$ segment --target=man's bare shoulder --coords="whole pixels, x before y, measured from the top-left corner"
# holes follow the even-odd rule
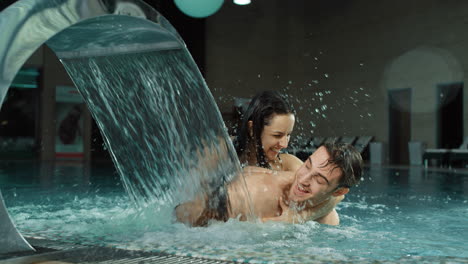
[[[243,173],[246,174],[271,174],[272,172],[272,170],[268,170],[270,169],[254,166],[247,166],[243,168]]]
[[[243,172],[244,176],[263,177],[273,177],[279,179],[290,179],[294,178],[294,172],[288,171],[276,171],[269,169],[259,167],[251,166],[248,166],[244,167]]]

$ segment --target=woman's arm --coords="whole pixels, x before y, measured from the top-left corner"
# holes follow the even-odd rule
[[[344,199],[344,195],[341,196],[333,197],[331,199],[311,208],[304,209],[299,211],[294,208],[292,208],[284,201],[282,197],[279,198],[279,205],[282,210],[282,214],[278,216],[274,217],[266,217],[262,218],[262,222],[271,221],[277,221],[291,223],[302,223],[306,221],[313,220],[323,224],[335,225],[339,225],[339,218],[334,206]]]

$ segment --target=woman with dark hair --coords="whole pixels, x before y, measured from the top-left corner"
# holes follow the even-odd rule
[[[256,95],[250,103],[248,108],[242,117],[239,133],[234,141],[234,145],[240,161],[242,165],[257,166],[282,171],[295,171],[302,165],[302,161],[290,154],[280,153],[280,151],[288,146],[289,140],[294,126],[295,118],[291,109],[285,100],[279,93],[272,91],[265,91]]]

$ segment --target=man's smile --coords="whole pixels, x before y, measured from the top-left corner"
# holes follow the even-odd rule
[[[300,184],[298,183],[294,189],[296,195],[302,196],[310,193],[309,191]]]

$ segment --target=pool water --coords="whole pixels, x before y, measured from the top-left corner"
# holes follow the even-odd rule
[[[468,261],[468,171],[427,170],[421,167],[403,168],[391,168],[373,167],[367,168],[361,184],[350,191],[345,200],[338,205],[342,225],[336,227],[322,225],[312,222],[297,224],[241,222],[233,219],[226,223],[216,222],[205,228],[190,228],[173,221],[172,209],[175,205],[156,202],[137,211],[125,192],[119,177],[111,164],[96,165],[91,167],[77,164],[47,164],[18,162],[0,163],[0,183],[6,204],[19,230],[26,236],[37,237],[89,245],[110,246],[129,249],[136,249],[227,260],[247,261],[253,263],[278,262],[308,263],[352,260],[357,261],[392,261],[399,262],[425,260],[438,262],[455,258],[459,261]]]

